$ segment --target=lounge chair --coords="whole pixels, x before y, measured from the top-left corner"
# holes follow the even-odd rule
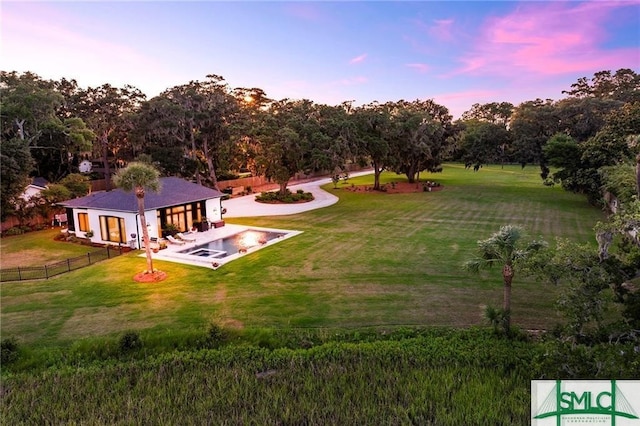
[[[183,245],[187,243],[184,241],[179,240],[174,238],[173,236],[169,235],[167,236],[167,240],[171,243],[179,245]]]
[[[176,236],[181,240],[187,242],[195,242],[196,240],[197,239],[193,238],[187,236],[182,233],[177,233]]]

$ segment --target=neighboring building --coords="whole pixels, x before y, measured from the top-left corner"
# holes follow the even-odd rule
[[[26,201],[28,201],[32,198],[39,195],[41,191],[47,188],[48,183],[46,179],[42,177],[35,177],[29,185],[25,189],[23,193],[20,197]]]
[[[140,248],[142,244],[142,235],[135,192],[125,192],[121,188],[110,191],[95,192],[89,195],[59,203],[67,209],[68,229],[76,235],[89,238],[93,242],[107,244],[127,244],[134,248]],[[205,223],[201,227],[208,229],[208,224],[222,221],[221,197],[225,195],[218,191],[174,177],[160,178],[161,188],[159,192],[145,191],[145,216],[150,237],[162,237],[162,231],[169,224],[173,224],[181,231],[188,231],[199,223]]]

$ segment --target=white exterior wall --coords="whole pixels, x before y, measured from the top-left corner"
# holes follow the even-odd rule
[[[218,221],[222,219],[221,208],[221,198],[216,198],[214,199],[210,199],[206,200],[205,208],[206,214],[206,219],[210,222]]]
[[[125,212],[108,211],[91,209],[73,209],[75,232],[76,236],[86,238],[86,232],[79,230],[79,222],[78,213],[87,213],[89,221],[89,229],[93,232],[93,236],[89,238],[91,242],[118,245],[118,243],[110,241],[106,241],[102,239],[100,223],[100,216],[110,216],[124,219],[125,230],[126,234],[124,237],[125,242],[122,244],[128,244],[131,239],[136,240],[135,248],[138,248],[138,240],[142,240],[142,229],[137,214]],[[159,237],[159,233],[157,225],[157,214],[155,210],[145,212],[150,237]],[[136,234],[135,238],[131,238],[131,234]]]
[[[158,228],[157,210],[151,210],[145,212],[145,219],[147,224],[147,228],[149,233],[149,237],[160,238],[161,236],[161,232]],[[139,240],[142,241],[142,228],[140,223],[138,223],[139,231],[140,229],[139,236]]]
[[[143,244],[143,229],[138,214],[136,213],[133,221],[131,230],[130,230],[128,220],[125,224],[127,232],[127,245],[131,239],[135,241],[135,242],[132,248],[141,248]],[[148,230],[149,238],[161,238],[161,232],[158,228],[157,210],[145,211],[145,218]],[[133,233],[137,234],[135,238],[130,237]]]
[[[26,201],[28,201],[35,196],[40,195],[42,189],[43,188],[32,185],[28,185],[24,192],[23,193],[20,197]]]

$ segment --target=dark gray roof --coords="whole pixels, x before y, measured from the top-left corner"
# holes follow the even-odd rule
[[[42,188],[46,188],[48,184],[48,181],[43,177],[36,177],[32,179],[32,181],[31,185],[36,186]]]
[[[150,190],[145,190],[145,210],[151,210],[178,205],[209,199],[218,198],[224,195],[219,191],[209,188],[174,177],[160,178],[161,188],[158,194]],[[59,203],[60,205],[71,208],[86,208],[126,212],[138,212],[137,201],[134,192],[126,192],[121,189],[115,189],[111,191],[99,191],[80,198],[73,199]]]

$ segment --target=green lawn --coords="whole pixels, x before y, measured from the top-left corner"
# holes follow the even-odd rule
[[[533,238],[541,236],[552,242],[555,237],[565,237],[580,242],[594,242],[592,226],[603,217],[601,211],[588,205],[583,197],[541,185],[537,168],[485,167],[476,173],[459,165],[447,165],[443,173],[420,176],[444,184],[444,191],[397,194],[353,192],[329,184],[324,188],[341,197],[338,203],[330,207],[298,215],[229,220],[234,223],[305,231],[300,235],[249,255],[215,270],[166,262],[153,263],[170,275],[162,283],[138,284],[131,277],[145,267],[145,260],[132,253],[45,281],[1,283],[1,335],[17,337],[20,341],[38,345],[63,344],[80,338],[109,335],[132,329],[152,336],[201,329],[212,322],[229,327],[353,327],[377,325],[438,325],[467,326],[483,323],[482,312],[485,304],[501,305],[502,291],[499,269],[475,277],[462,271],[461,264],[473,255],[477,239],[486,238],[504,224],[522,225]],[[512,304],[514,324],[525,328],[548,328],[556,322],[554,303],[559,290],[551,285],[538,283],[516,273]],[[350,179],[346,185],[372,183],[373,176]],[[2,239],[2,251],[11,251],[10,243],[30,236]],[[400,181],[403,177],[384,173],[383,182]]]
[[[82,245],[69,243],[65,241],[57,241],[53,238],[60,233],[60,228],[37,231],[15,236],[0,238],[1,268],[8,268],[39,266],[83,255],[97,250],[96,248]]]

